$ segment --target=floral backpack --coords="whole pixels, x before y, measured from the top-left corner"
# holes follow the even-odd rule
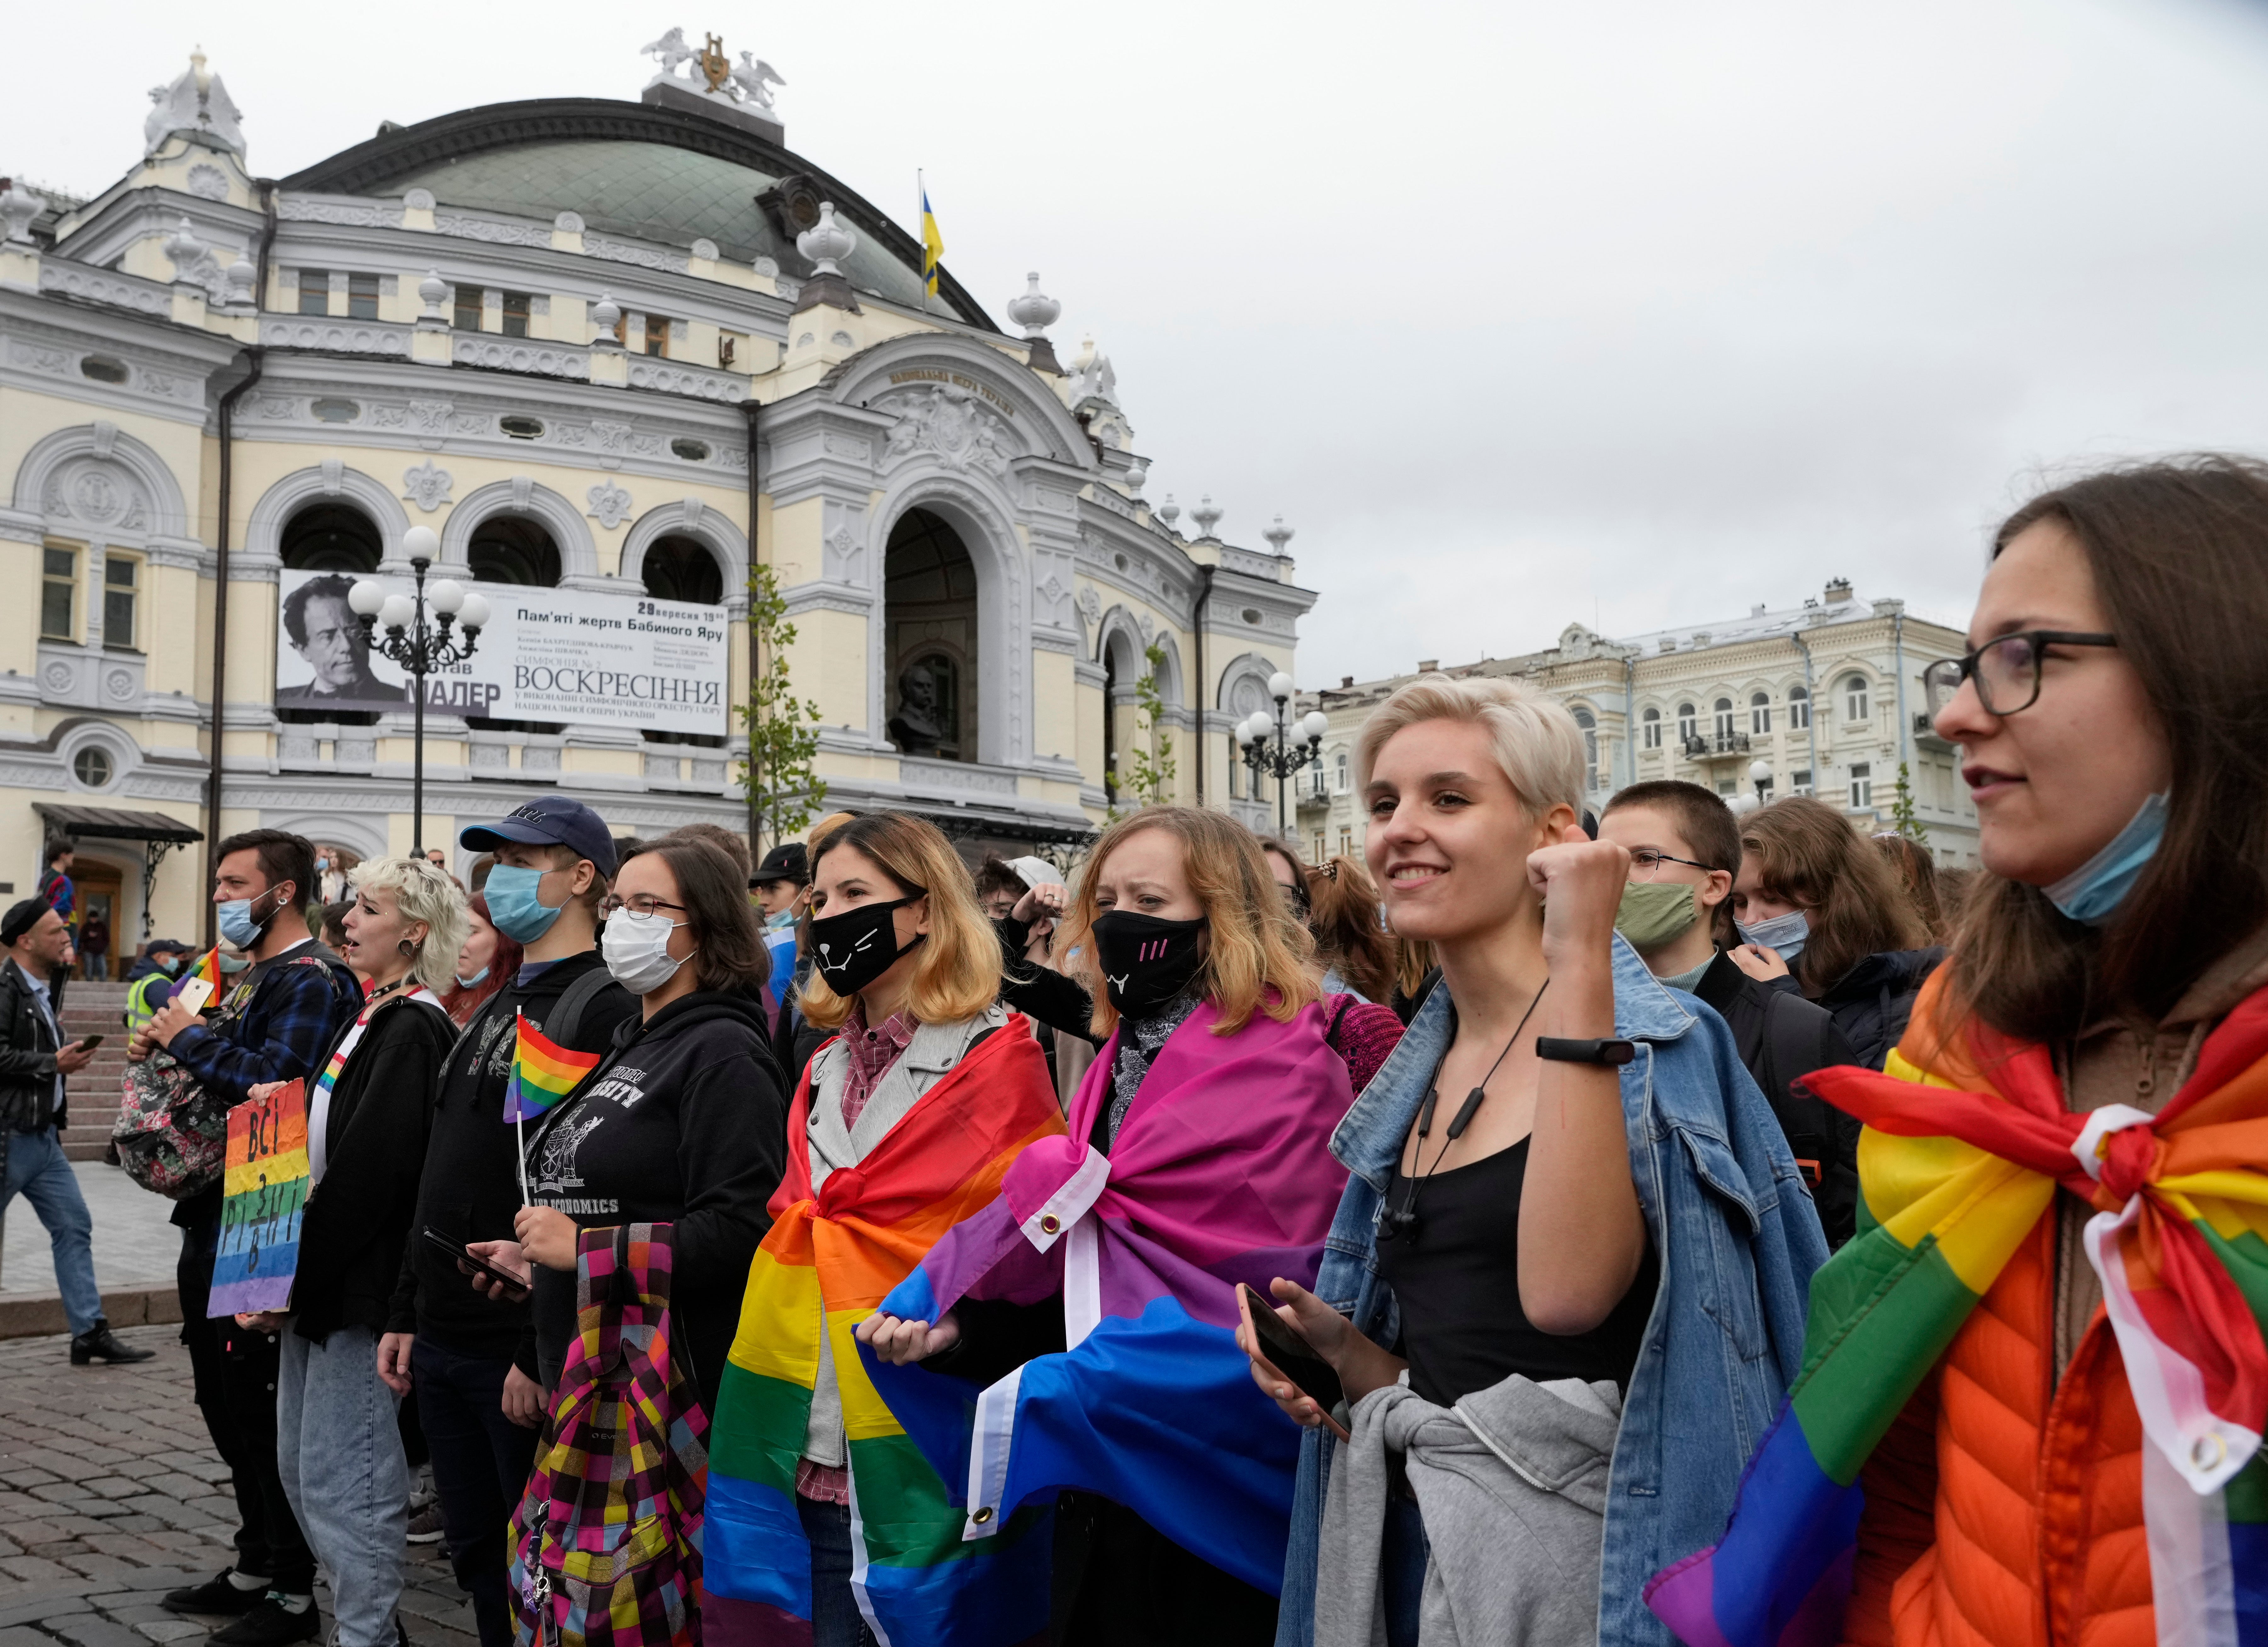
[[[143,1187],[178,1201],[198,1195],[219,1181],[225,1167],[229,1105],[224,1096],[210,1092],[190,1072],[162,1050],[154,1048],[144,1061],[127,1063],[119,1111],[111,1136],[121,1166]],[[248,982],[235,985],[212,1021],[227,1023],[246,1011],[257,986]],[[296,957],[289,964],[329,967],[320,957]]]
[[[670,1224],[635,1224],[581,1232],[578,1241],[578,1330],[552,1402],[533,1475],[511,1527],[511,1581],[519,1621],[515,1647],[693,1647],[701,1640],[698,1607],[708,1422],[695,1386],[672,1355]]]

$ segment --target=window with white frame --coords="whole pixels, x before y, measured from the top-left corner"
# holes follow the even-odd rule
[[[72,641],[77,639],[77,592],[78,578],[78,551],[74,548],[48,545],[44,548],[40,630],[41,639]]]
[[[1689,742],[1697,736],[1697,710],[1692,702],[1682,702],[1677,707],[1677,735],[1681,742]]]
[[[1750,733],[1758,736],[1768,735],[1771,730],[1771,701],[1768,694],[1759,691],[1752,695],[1750,701]]]
[[[1335,754],[1333,761],[1336,790],[1339,793],[1346,793],[1351,786],[1350,756],[1347,751],[1342,750]]]
[[[1849,806],[1853,811],[1872,809],[1871,762],[1853,762],[1850,768],[1849,788]]]
[[[138,582],[141,562],[137,558],[111,551],[104,559],[104,586],[103,640],[107,650],[136,651],[136,629]]]
[[[1317,798],[1326,798],[1329,792],[1327,769],[1319,763],[1313,770],[1310,782],[1311,792]]]
[[[374,273],[350,273],[348,276],[348,319],[376,320],[379,317],[380,276]]]
[[[1660,710],[1649,707],[1641,715],[1642,746],[1649,750],[1657,750],[1661,747],[1662,735],[1662,723]]]
[[[1811,724],[1811,703],[1808,690],[1801,686],[1793,686],[1788,691],[1788,724],[1791,730],[1800,731],[1808,729]]]
[[[1713,703],[1713,725],[1716,737],[1720,740],[1728,740],[1734,735],[1734,716],[1732,700],[1726,697],[1719,697]]]
[[[1586,757],[1586,776],[1585,787],[1587,793],[1599,790],[1599,741],[1594,715],[1588,709],[1579,707],[1572,710],[1573,717],[1582,734]]]
[[[1791,775],[1791,794],[1808,795],[1813,793],[1813,773],[1809,768],[1794,769]]]
[[[1863,676],[1853,674],[1845,678],[1843,684],[1845,719],[1849,722],[1864,723],[1870,716],[1868,684]]]
[[[303,315],[328,315],[329,301],[330,276],[328,270],[303,268],[298,272],[298,312]]]

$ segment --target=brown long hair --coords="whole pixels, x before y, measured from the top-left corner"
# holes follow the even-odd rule
[[[1932,942],[1943,943],[1948,937],[1948,924],[1938,882],[1937,867],[1926,846],[1896,832],[1878,832],[1871,836],[1872,845],[1893,869],[1914,913],[1930,932]]]
[[[1058,952],[1077,957],[1067,967],[1090,989],[1094,1002],[1093,1027],[1099,1036],[1110,1034],[1119,1019],[1102,981],[1091,931],[1098,914],[1095,891],[1107,859],[1129,836],[1145,829],[1161,829],[1176,836],[1183,849],[1185,875],[1209,922],[1201,988],[1220,1014],[1214,1032],[1224,1035],[1242,1028],[1257,1011],[1285,1022],[1320,995],[1305,967],[1313,943],[1307,929],[1294,919],[1253,832],[1218,811],[1181,806],[1148,806],[1106,827],[1082,869],[1077,897],[1057,940]]]
[[[1823,994],[1869,953],[1922,947],[1931,937],[1904,896],[1895,871],[1839,812],[1811,797],[1792,796],[1775,801],[1746,817],[1740,836],[1743,857],[1756,857],[1761,886],[1777,896],[1806,910],[1811,930],[1797,967],[1804,993],[1814,999]]]
[[[640,856],[659,856],[673,873],[696,947],[690,959],[699,987],[705,990],[750,991],[768,979],[770,968],[736,863],[716,845],[696,837],[672,835],[637,843],[622,856],[622,864]]]
[[[1321,866],[1307,865],[1295,847],[1277,839],[1262,838],[1263,850],[1280,856],[1292,868],[1307,891],[1309,913],[1306,924],[1314,944],[1314,959],[1327,970],[1334,969],[1368,1001],[1383,1004],[1388,1001],[1395,982],[1394,945],[1381,925],[1380,895],[1362,864],[1344,856],[1332,858]]]
[[[1995,555],[2029,526],[2051,519],[2067,528],[2084,552],[2120,652],[2135,670],[2169,744],[2172,776],[2166,829],[2158,850],[2111,921],[2096,930],[2063,917],[2039,888],[1983,872],[1965,900],[1951,963],[1955,1002],[2004,1033],[2036,1041],[2068,1038],[2107,1015],[2148,1026],[2160,1022],[2205,969],[2268,921],[2268,464],[2234,456],[2203,454],[2107,470],[2042,494],[2013,514],[1995,535]]]
[[[926,894],[931,930],[918,948],[907,1002],[917,1021],[931,1024],[958,1023],[977,1016],[997,997],[1002,984],[1002,955],[998,937],[979,906],[970,871],[947,839],[934,825],[909,812],[880,812],[822,821],[823,833],[814,832],[810,861],[815,885],[820,863],[830,852],[848,846],[873,862],[907,895]],[[801,1005],[806,1019],[820,1027],[836,1028],[849,1017],[854,998],[836,994],[815,967],[802,990]]]

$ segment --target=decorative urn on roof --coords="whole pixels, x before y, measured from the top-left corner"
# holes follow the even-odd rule
[[[814,265],[814,273],[804,284],[796,306],[798,312],[823,305],[838,307],[854,312],[860,312],[853,292],[837,261],[852,254],[858,244],[856,235],[836,219],[836,207],[830,202],[820,204],[820,222],[796,236],[797,250]]]
[[[1021,327],[1027,347],[1028,363],[1033,369],[1060,375],[1062,370],[1044,329],[1060,317],[1062,304],[1041,292],[1037,271],[1027,273],[1027,290],[1009,301],[1005,311],[1012,323]]]

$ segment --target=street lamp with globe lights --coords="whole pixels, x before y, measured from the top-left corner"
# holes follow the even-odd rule
[[[1297,723],[1297,731],[1304,744],[1294,744],[1285,718],[1287,705],[1296,688],[1290,675],[1278,671],[1267,684],[1276,707],[1272,715],[1265,709],[1256,710],[1236,728],[1236,735],[1243,748],[1243,761],[1253,773],[1256,790],[1263,776],[1273,775],[1278,785],[1278,836],[1286,831],[1285,783],[1309,765],[1321,765],[1320,745],[1329,723],[1321,711],[1310,711]]]
[[[361,621],[367,643],[410,673],[414,692],[413,855],[423,856],[423,795],[427,676],[470,658],[475,650],[479,632],[489,621],[491,611],[485,598],[448,577],[437,580],[428,591],[425,579],[440,542],[431,529],[416,526],[405,533],[402,545],[415,573],[415,594],[388,593],[375,579],[358,579],[349,592],[349,606]]]
[[[1759,759],[1751,763],[1747,773],[1754,787],[1754,793],[1733,798],[1727,804],[1735,814],[1743,816],[1758,810],[1769,803],[1773,782],[1772,768],[1768,761]]]

